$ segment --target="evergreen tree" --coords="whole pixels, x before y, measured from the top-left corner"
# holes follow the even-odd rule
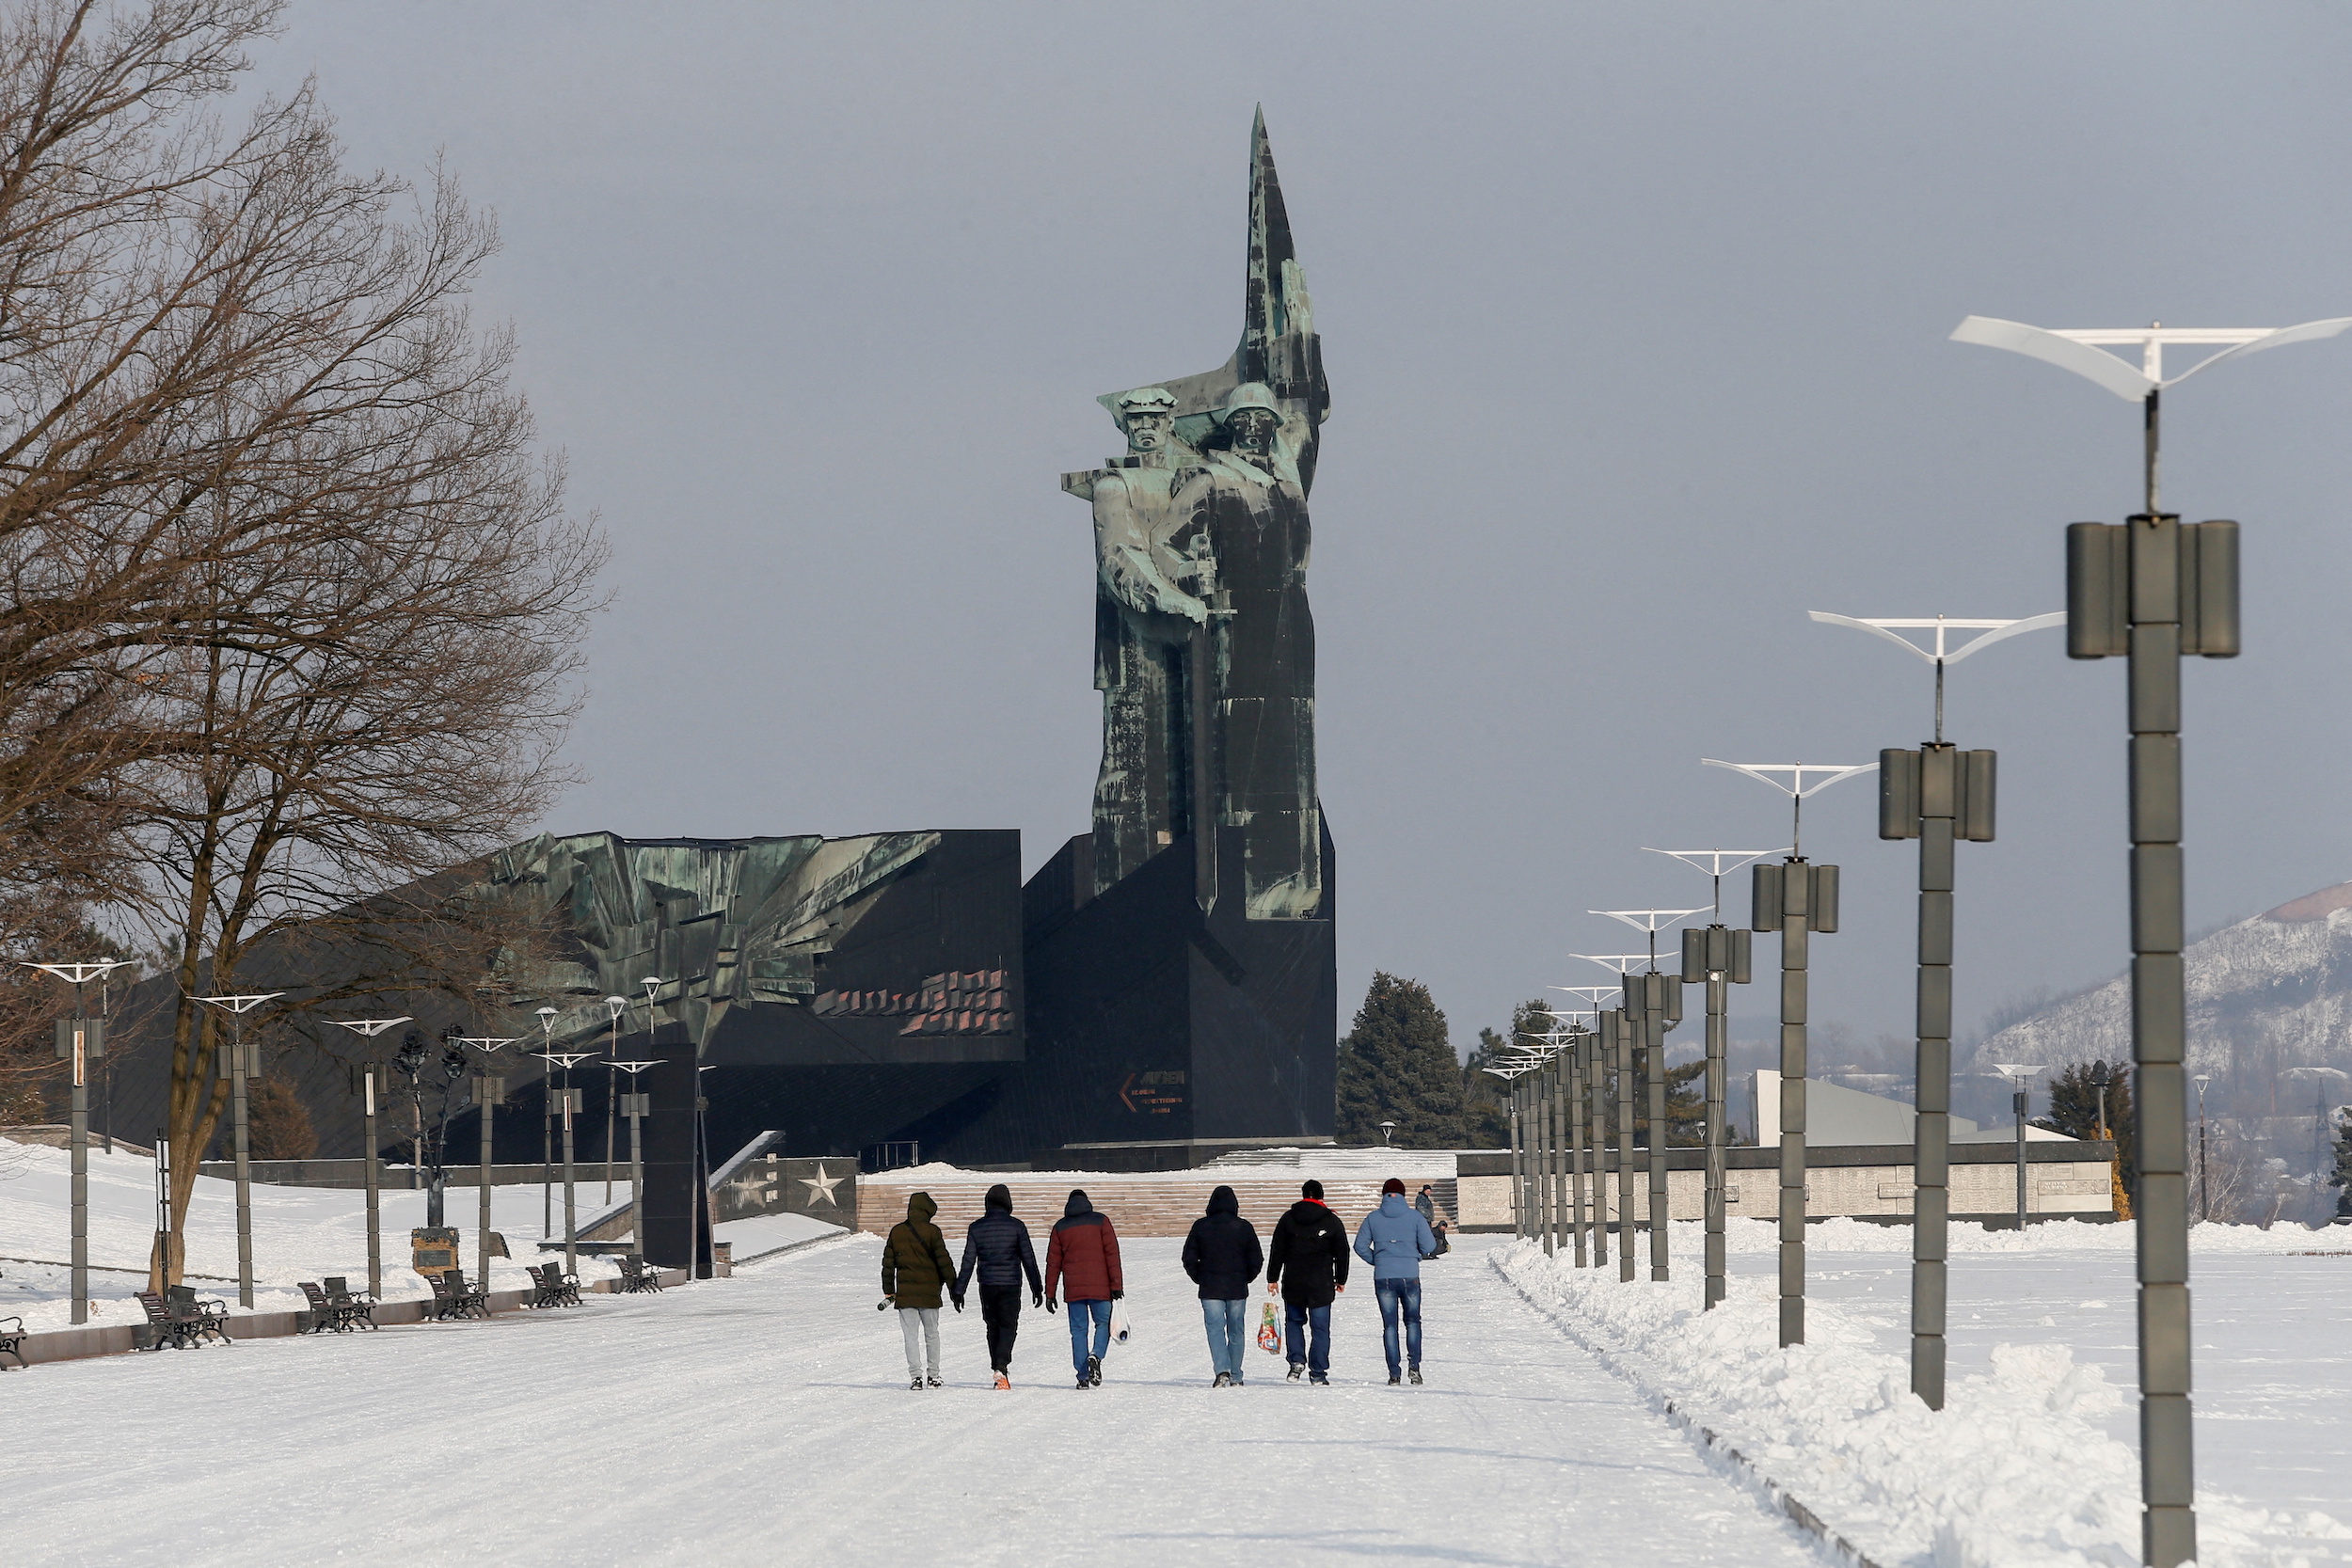
[[[2106,1125],[2117,1147],[2118,1178],[2123,1191],[2129,1192],[2136,1179],[2136,1118],[2132,1092],[2132,1067],[2128,1062],[2079,1062],[2062,1069],[2050,1085],[2048,1115],[2034,1119],[2032,1124],[2072,1137],[2089,1140],[2099,1137],[2099,1091],[2093,1081],[2093,1068],[2104,1064],[2109,1079],[2106,1091]]]
[[[1518,1053],[1511,1049],[1515,1041],[1522,1042],[1548,1033],[1554,1023],[1548,1002],[1534,998],[1515,1007],[1507,1035],[1488,1028],[1480,1029],[1479,1041],[1462,1067],[1466,1148],[1500,1148],[1509,1147],[1508,1084],[1486,1070]]]
[[[1465,1136],[1464,1099],[1459,1063],[1449,1042],[1446,1021],[1421,982],[1376,972],[1348,1036],[1340,1044],[1337,1082],[1337,1135],[1342,1144],[1378,1146],[1383,1140],[1378,1123],[1393,1120],[1394,1146],[1433,1149],[1462,1147]]]
[[[2333,1142],[2334,1169],[2328,1183],[2341,1189],[2337,1204],[2338,1215],[2352,1215],[2352,1106],[2338,1107],[2335,1116],[2335,1136]]]
[[[301,1160],[315,1157],[318,1141],[310,1115],[291,1085],[281,1077],[270,1076],[255,1085],[247,1109],[247,1135],[250,1157],[259,1160]]]

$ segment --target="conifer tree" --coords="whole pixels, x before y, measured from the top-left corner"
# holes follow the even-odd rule
[[[1348,1036],[1340,1044],[1337,1086],[1337,1133],[1342,1144],[1377,1146],[1382,1140],[1379,1122],[1394,1121],[1392,1142],[1396,1147],[1436,1148],[1461,1147],[1466,1133],[1460,1066],[1448,1041],[1446,1022],[1422,983],[1380,972],[1375,974]]]
[[[318,1141],[310,1116],[291,1083],[274,1074],[254,1085],[247,1112],[248,1148],[251,1158],[259,1160],[304,1160],[316,1156]]]

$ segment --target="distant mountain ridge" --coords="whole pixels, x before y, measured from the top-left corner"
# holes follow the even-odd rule
[[[2211,1076],[2206,1101],[2210,1114],[2245,1117],[2310,1117],[2317,1101],[2337,1104],[2352,1100],[2352,1082],[2321,1074],[2289,1075],[2295,1068],[2329,1068],[2352,1073],[2352,881],[2330,886],[2223,928],[2190,944],[2185,952],[2188,1017],[2188,1070]],[[1977,1047],[1977,1065],[1988,1071],[1994,1061],[2056,1066],[2098,1058],[2129,1061],[2132,1052],[2128,974],[2003,1027]]]

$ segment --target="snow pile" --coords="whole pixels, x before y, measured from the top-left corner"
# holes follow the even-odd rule
[[[1519,1243],[1497,1254],[1494,1266],[1581,1345],[1748,1461],[1757,1479],[1802,1503],[1881,1568],[2120,1568],[2137,1562],[2140,1522],[2137,1454],[2102,1428],[2133,1396],[2059,1344],[2004,1344],[1993,1350],[1991,1373],[1952,1377],[1945,1412],[1932,1412],[1910,1392],[1907,1359],[1876,1348],[1874,1324],[1831,1303],[1808,1302],[1806,1345],[1779,1348],[1775,1290],[1771,1279],[1733,1277],[1730,1298],[1713,1312],[1703,1312],[1698,1280],[1629,1284],[1547,1259],[1535,1243]],[[2318,1543],[2352,1543],[2352,1528],[2320,1513],[2286,1514],[2208,1495],[2200,1497],[2201,1560],[2209,1568],[2291,1568]]]
[[[2133,1252],[2137,1243],[2132,1222],[2037,1221],[2025,1231],[1973,1223],[1952,1224],[1948,1229],[1947,1249],[1952,1254],[2071,1252]],[[2352,1227],[2327,1227],[2316,1230],[2285,1222],[2266,1229],[2254,1225],[2216,1223],[2200,1224],[2191,1230],[2192,1255],[2271,1255],[2352,1251]],[[1889,1226],[1841,1216],[1807,1225],[1807,1250],[1816,1252],[1911,1254],[1913,1243],[1909,1224]],[[1774,1253],[1778,1245],[1777,1220],[1730,1218],[1724,1223],[1727,1253]],[[1677,1257],[1699,1257],[1703,1248],[1703,1221],[1673,1221],[1672,1243]]]

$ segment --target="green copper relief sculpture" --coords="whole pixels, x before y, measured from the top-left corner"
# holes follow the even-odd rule
[[[1218,371],[1103,396],[1129,449],[1102,469],[1063,475],[1063,489],[1092,502],[1098,572],[1096,683],[1104,694],[1104,744],[1093,811],[1096,892],[1104,892],[1180,840],[1192,838],[1200,907],[1236,892],[1250,920],[1314,919],[1326,914],[1313,740],[1314,632],[1306,590],[1310,538],[1307,500],[1328,398],[1311,312],[1261,116],[1253,129],[1249,246],[1243,339]],[[1216,833],[1194,832],[1204,823],[1239,832],[1243,887],[1220,890]]]

